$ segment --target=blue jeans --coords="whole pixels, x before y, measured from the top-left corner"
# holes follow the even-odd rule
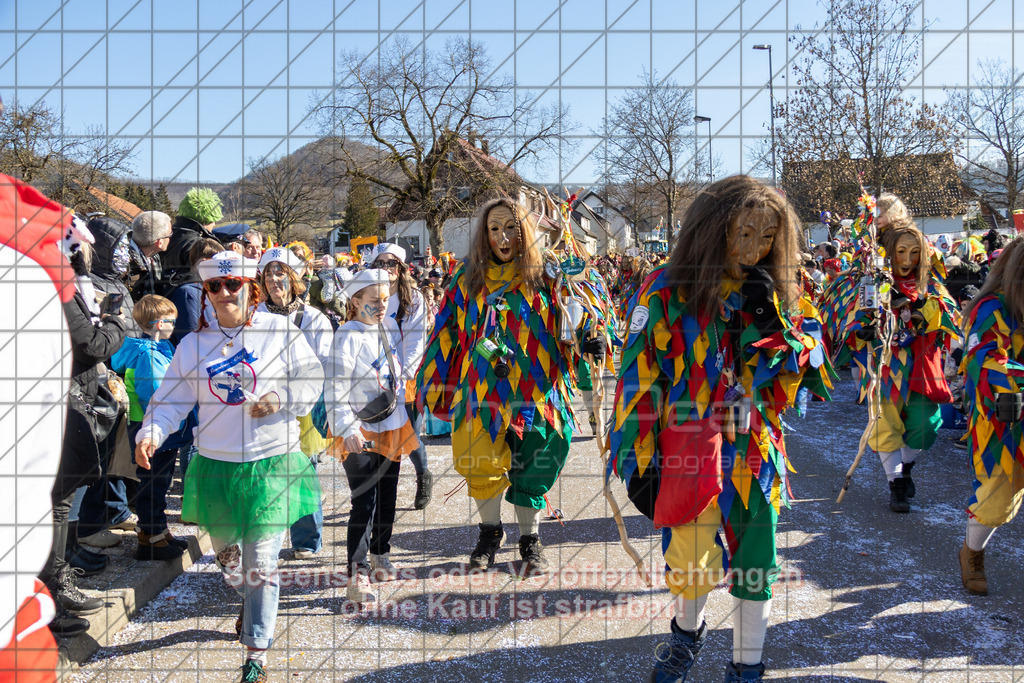
[[[240,642],[245,646],[256,649],[268,649],[273,642],[279,603],[280,582],[277,570],[279,553],[285,536],[283,532],[272,537],[249,543],[241,543],[241,563],[223,565],[217,556],[217,563],[226,580],[236,591],[243,600],[244,614]],[[213,537],[211,541],[215,554],[219,556],[226,546],[223,540]]]
[[[323,509],[321,499],[316,513],[301,518],[291,526],[290,533],[292,548],[296,550],[302,549],[317,552],[322,549]],[[318,461],[317,456],[311,456],[310,460],[315,472]]]
[[[86,491],[80,507],[78,516],[79,524],[79,537],[86,537],[104,530],[129,518],[131,514],[127,504],[127,494],[124,481],[118,477],[108,477],[104,475],[100,480],[86,487]]]
[[[409,401],[406,405],[407,413],[415,431],[418,445],[409,455],[409,459],[412,463],[417,475],[422,475],[427,469],[427,460],[425,447],[420,438],[420,433],[423,422],[425,418],[425,413],[420,415],[419,421],[413,419],[415,404]]]

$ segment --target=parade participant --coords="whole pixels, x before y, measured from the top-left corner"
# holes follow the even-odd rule
[[[891,511],[902,513],[909,512],[911,499],[917,494],[911,473],[919,453],[933,445],[941,425],[940,405],[952,401],[952,396],[943,372],[943,353],[949,351],[952,340],[958,336],[958,316],[955,305],[934,270],[926,240],[909,218],[903,203],[889,194],[879,199],[879,211],[875,226],[881,229],[878,240],[885,251],[893,280],[889,306],[893,327],[888,351],[884,347],[878,331],[890,327],[886,322],[877,320],[875,307],[860,307],[857,292],[862,270],[853,270],[842,275],[829,292],[845,303],[825,302],[822,309],[840,311],[830,324],[837,365],[852,361],[861,382],[860,401],[867,400],[870,378],[868,358],[870,353],[881,387],[879,418],[871,422],[867,444],[878,453],[889,483]]]
[[[348,319],[335,334],[325,390],[325,396],[331,430],[336,437],[328,453],[342,461],[352,494],[347,533],[348,600],[357,604],[373,600],[374,596],[365,590],[368,570],[379,580],[395,578],[397,573],[389,558],[391,537],[395,516],[397,487],[402,459],[420,444],[405,410],[405,385],[396,344],[399,335],[395,321],[386,315],[390,286],[388,272],[378,269],[368,269],[356,274],[348,284]]]
[[[670,261],[648,278],[635,297],[615,401],[610,470],[626,482],[631,500],[662,531],[667,583],[676,601],[669,640],[659,645],[651,681],[683,681],[708,636],[703,612],[707,596],[720,580],[723,558],[731,580],[734,621],[732,660],[726,671],[726,681],[761,680],[764,670],[761,656],[778,566],[775,536],[779,506],[788,505],[787,460],[781,416],[802,387],[827,400],[834,375],[823,348],[818,313],[801,294],[798,280],[800,220],[779,193],[746,175],[719,180],[699,194],[685,214]],[[721,527],[726,542],[727,558],[715,540]]]
[[[422,359],[429,324],[428,310],[423,297],[409,273],[406,250],[397,244],[381,243],[376,246],[371,267],[382,269],[388,273],[390,283],[387,316],[396,322],[398,329],[396,349],[406,384],[407,412],[412,420],[415,412],[415,375]],[[409,456],[416,472],[417,486],[413,507],[417,510],[425,509],[431,500],[434,477],[427,466],[426,448],[420,442]]]
[[[266,681],[266,651],[273,642],[280,586],[276,563],[285,532],[297,520],[316,511],[321,491],[309,460],[301,453],[296,418],[309,413],[323,391],[323,368],[301,332],[281,316],[255,311],[261,296],[255,280],[257,263],[230,251],[223,251],[196,266],[204,284],[203,300],[211,305],[213,316],[203,307],[198,331],[182,340],[145,416],[136,449],[136,462],[145,469],[168,434],[172,434],[194,405],[198,404],[198,425],[194,433],[198,453],[189,466],[184,484],[182,516],[193,520],[210,535],[218,566],[244,601],[235,628],[247,650],[241,681]]]
[[[212,189],[194,187],[189,190],[179,204],[172,228],[171,238],[162,259],[164,281],[162,285],[168,289],[178,284],[178,277],[188,275],[191,268],[190,251],[195,243],[202,239],[217,239],[210,230],[223,216],[221,199]]]
[[[968,592],[987,596],[988,586],[984,564],[985,547],[996,529],[1016,517],[1024,497],[1024,434],[1022,430],[1021,399],[1024,388],[1024,337],[1021,333],[1021,324],[1024,319],[1024,238],[1019,237],[1006,247],[977,295],[966,307],[964,313],[964,331],[967,339],[961,371],[965,378],[965,396],[970,414],[968,446],[973,456],[974,491],[969,501],[965,541],[959,552],[962,583]]]
[[[313,306],[305,304],[301,296],[307,289],[300,278],[305,262],[291,250],[283,247],[273,247],[263,253],[259,265],[261,274],[260,285],[263,299],[256,310],[285,316],[301,332],[325,368],[329,360],[333,341],[334,329],[327,317]],[[294,558],[299,559],[310,559],[322,549],[323,505],[318,505],[317,511],[312,515],[302,518],[291,527],[290,534]],[[319,455],[328,447],[326,417],[323,405],[319,404],[310,414],[299,417],[301,451],[309,457],[315,471]]]
[[[481,518],[478,542],[470,556],[470,569],[490,568],[504,536],[501,518],[501,495],[514,506],[520,529],[519,547],[524,577],[547,570],[548,562],[543,554],[538,531],[539,514],[545,506],[545,495],[552,487],[566,461],[575,422],[571,407],[572,373],[576,360],[572,345],[559,340],[559,316],[552,292],[552,282],[545,278],[543,253],[537,241],[535,222],[526,209],[505,197],[485,204],[479,214],[468,255],[453,276],[419,370],[417,383],[423,403],[439,419],[451,422],[454,466],[467,482],[469,495],[476,503]],[[604,349],[596,339],[581,350],[602,355]]]

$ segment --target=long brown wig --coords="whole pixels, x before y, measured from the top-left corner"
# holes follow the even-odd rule
[[[535,292],[541,287],[543,280],[543,251],[538,241],[536,223],[527,209],[509,198],[503,197],[485,203],[480,209],[468,254],[464,262],[467,291],[471,297],[484,290],[486,269],[494,262],[493,253],[488,238],[487,220],[490,211],[499,206],[504,206],[512,211],[517,224],[518,242],[518,252],[515,258],[523,282],[528,292]]]
[[[1024,237],[1017,237],[1006,247],[992,265],[991,269],[979,292],[964,309],[963,314],[966,335],[968,319],[974,307],[983,297],[993,294],[1002,293],[1007,313],[1018,323],[1024,322],[1024,265]]]
[[[924,236],[912,221],[909,226],[900,228],[886,229],[878,238],[880,243],[884,248],[887,256],[891,261],[894,256],[897,243],[904,236],[910,236],[917,240],[920,251],[920,257],[915,275],[918,294],[922,297],[926,295],[931,278],[931,263],[929,246]]]
[[[775,290],[784,311],[794,307],[800,296],[798,273],[800,262],[800,221],[785,198],[775,190],[747,175],[735,175],[716,182],[699,193],[684,215],[675,246],[666,267],[666,277],[684,292],[691,314],[711,316],[718,314],[721,298],[721,285],[726,266],[729,227],[740,214],[750,211],[763,211],[775,216],[778,228],[769,254],[758,264],[766,269],[774,282]]]

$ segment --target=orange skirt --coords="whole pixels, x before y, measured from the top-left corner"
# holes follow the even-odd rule
[[[368,430],[360,428],[365,440],[373,442],[373,446],[368,446],[367,450],[378,453],[392,461],[400,461],[403,457],[411,454],[419,444],[419,439],[410,421],[406,420],[401,428],[380,433],[367,431]]]

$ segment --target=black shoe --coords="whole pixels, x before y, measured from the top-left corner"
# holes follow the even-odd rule
[[[903,463],[902,468],[902,478],[905,482],[906,496],[909,499],[915,497],[916,492],[916,488],[911,476],[911,471],[916,462],[911,462],[909,463]]]
[[[504,535],[502,525],[491,525],[479,524],[480,533],[477,544],[470,556],[470,569],[489,569],[494,562],[496,552],[500,547]]]
[[[427,470],[417,476],[417,488],[414,503],[414,509],[419,510],[425,509],[429,504],[432,498],[432,489],[434,479],[432,473]]]
[[[541,575],[546,573],[549,567],[549,563],[542,553],[542,547],[538,535],[526,535],[520,537],[519,542],[520,553],[522,560],[521,576],[525,577]]]
[[[136,554],[136,560],[141,561],[169,561],[181,558],[185,551],[180,545],[171,544],[169,542],[164,545],[145,545],[139,543]]]
[[[170,532],[166,530],[167,535],[167,539],[170,544],[176,546],[181,547],[184,551],[188,551],[189,545],[188,540],[171,536]]]
[[[726,683],[742,683],[748,681],[762,681],[764,676],[765,668],[763,662],[755,665],[737,664],[730,662],[726,670],[724,681]]]
[[[88,631],[91,623],[86,619],[74,616],[61,606],[60,603],[55,603],[56,607],[56,614],[53,620],[49,624],[49,628],[54,635],[64,638],[68,638],[80,635]]]
[[[56,576],[48,580],[44,580],[53,597],[55,602],[76,615],[84,615],[93,614],[101,610],[105,606],[105,601],[99,598],[93,598],[86,595],[77,588],[77,577],[82,574],[80,570],[65,564],[58,572]]]
[[[83,576],[89,576],[97,574],[103,571],[107,566],[109,562],[109,557],[104,554],[92,551],[82,546],[77,545],[67,551],[67,556],[66,560],[68,564],[77,569],[81,570]]]
[[[673,618],[671,622],[671,633],[668,639],[657,646],[655,653],[656,662],[649,678],[650,683],[675,683],[684,681],[697,656],[705,644],[707,636],[707,626],[704,622],[698,631],[690,632],[682,630]]]
[[[890,499],[889,504],[891,511],[899,513],[906,513],[910,511],[910,505],[907,495],[906,484],[906,480],[901,477],[889,482],[890,494]]]

